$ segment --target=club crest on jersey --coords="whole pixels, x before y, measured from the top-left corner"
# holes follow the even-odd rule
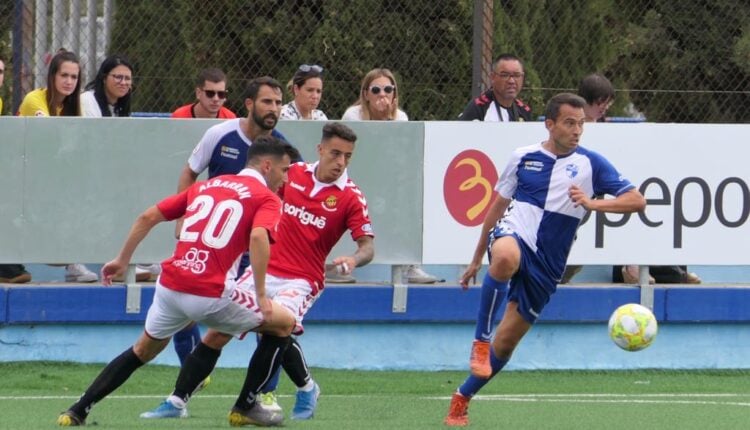
[[[579,171],[577,166],[574,164],[567,164],[565,170],[566,168],[566,173],[569,178],[572,178],[576,177]]]
[[[321,204],[324,210],[331,212],[335,212],[337,210],[336,206],[338,202],[337,196],[333,195],[329,195],[329,196],[325,198],[325,199]]]

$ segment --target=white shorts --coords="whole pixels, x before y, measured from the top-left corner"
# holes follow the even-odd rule
[[[267,274],[266,277],[266,296],[291,311],[295,319],[296,323],[293,334],[299,335],[303,333],[304,329],[302,323],[304,316],[312,306],[319,296],[322,291],[317,295],[312,294],[312,288],[307,280],[301,279],[292,279],[282,278]],[[249,268],[238,281],[238,288],[255,293],[255,288],[254,279]]]
[[[163,286],[157,280],[153,302],[148,311],[145,324],[145,332],[151,337],[157,339],[167,339],[194,321],[202,323],[207,326],[223,333],[240,336],[256,328],[263,323],[263,317],[255,297],[255,292],[236,288],[226,297],[216,298],[199,296],[172,290]]]

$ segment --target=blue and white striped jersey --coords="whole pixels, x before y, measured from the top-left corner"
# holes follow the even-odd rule
[[[557,279],[562,273],[579,224],[587,211],[582,207],[575,207],[569,196],[570,185],[577,185],[589,196],[609,194],[615,197],[634,188],[633,184],[621,176],[611,163],[598,153],[579,147],[573,152],[564,156],[556,156],[538,144],[519,148],[514,151],[505,169],[501,174],[495,189],[502,197],[513,200],[511,207],[498,224],[503,232],[515,232],[541,259],[547,266],[548,273]]]
[[[247,151],[252,142],[242,131],[240,125],[241,118],[224,121],[209,128],[194,149],[188,161],[188,165],[193,172],[200,174],[208,167],[208,178],[228,174],[238,174],[246,166]],[[270,134],[280,139],[287,140],[282,134],[274,129]]]

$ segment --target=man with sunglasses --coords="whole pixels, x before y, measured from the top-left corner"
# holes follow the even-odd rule
[[[223,71],[217,68],[208,68],[201,71],[197,79],[195,91],[197,102],[185,105],[174,111],[171,116],[173,118],[208,118],[233,119],[237,117],[232,111],[223,106],[226,101],[227,97],[226,83],[227,79]]]
[[[524,68],[520,59],[513,54],[501,54],[493,65],[491,75],[492,87],[475,99],[469,102],[464,110],[459,116],[458,120],[467,121],[492,121],[496,122],[531,121],[531,108],[517,97],[522,89],[524,81]]]

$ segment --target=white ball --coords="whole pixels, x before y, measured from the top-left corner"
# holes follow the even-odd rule
[[[612,314],[609,321],[609,334],[611,338],[617,346],[627,351],[639,351],[649,346],[653,341],[657,335],[658,327],[657,321],[651,310],[639,304],[626,304],[617,308]]]

